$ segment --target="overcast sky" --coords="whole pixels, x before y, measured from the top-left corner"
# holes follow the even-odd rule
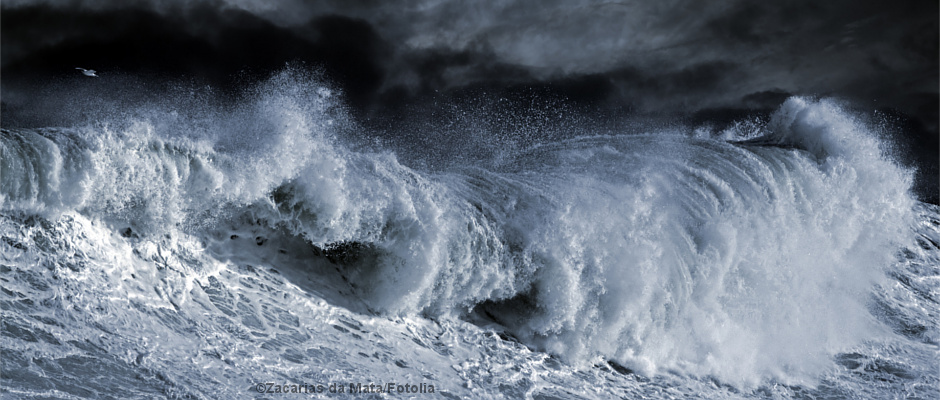
[[[310,2],[297,0],[137,1],[67,1],[3,0],[2,17],[2,79],[5,103],[14,102],[29,83],[72,72],[76,65],[108,72],[199,79],[223,87],[239,84],[248,76],[263,76],[291,61],[322,67],[356,111],[369,115],[435,95],[479,90],[496,91],[535,87],[582,104],[641,113],[688,114],[713,110],[772,109],[790,94],[836,96],[850,100],[861,107],[891,109],[910,117],[924,144],[936,153],[940,48],[937,0],[887,1],[651,1],[521,0],[485,1],[409,0],[401,1],[341,0]]]

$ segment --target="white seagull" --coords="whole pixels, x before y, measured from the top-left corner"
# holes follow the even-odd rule
[[[81,68],[79,67],[74,68],[78,70],[79,70],[85,75],[91,77],[98,77],[95,70]]]

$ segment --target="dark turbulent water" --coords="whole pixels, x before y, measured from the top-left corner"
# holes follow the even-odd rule
[[[343,135],[352,125],[329,90],[285,71],[234,107],[177,112],[168,101],[149,110],[66,127],[4,130],[0,136],[0,300],[2,304],[2,391],[9,398],[292,398],[296,397],[579,398],[937,398],[940,304],[940,209],[910,196],[911,172],[897,166],[874,130],[834,101],[791,97],[766,123],[737,125],[715,136],[690,129],[651,129],[640,134],[583,135],[508,151],[497,160],[426,171],[402,165],[394,151],[367,151],[348,145]],[[259,394],[263,390],[325,390],[314,394]],[[396,393],[361,393],[379,386]]]

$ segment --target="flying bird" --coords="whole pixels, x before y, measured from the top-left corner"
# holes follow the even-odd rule
[[[78,70],[79,70],[85,75],[91,77],[98,77],[95,70],[81,68],[79,67],[74,68]]]

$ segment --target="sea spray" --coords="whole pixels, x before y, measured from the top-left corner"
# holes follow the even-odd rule
[[[592,136],[536,145],[508,157],[496,167],[470,164],[443,171],[421,171],[402,165],[390,151],[354,151],[336,136],[352,126],[327,89],[288,70],[250,93],[234,108],[190,110],[204,115],[178,117],[181,110],[156,109],[121,120],[70,128],[3,131],[2,207],[5,213],[37,213],[53,220],[63,213],[76,212],[143,235],[145,239],[183,236],[206,242],[218,225],[301,238],[311,249],[296,246],[290,255],[316,266],[330,261],[349,288],[336,291],[362,302],[370,312],[393,317],[424,315],[439,319],[483,316],[499,323],[525,344],[560,356],[576,366],[607,358],[646,375],[672,371],[751,387],[770,377],[788,383],[812,383],[833,365],[832,356],[887,334],[867,309],[868,299],[911,222],[910,174],[885,157],[877,139],[847,111],[830,100],[789,99],[761,130],[764,139],[749,143],[691,137],[679,129],[632,135]],[[137,252],[171,266],[159,246]],[[189,295],[179,290],[170,307],[178,307]]]

